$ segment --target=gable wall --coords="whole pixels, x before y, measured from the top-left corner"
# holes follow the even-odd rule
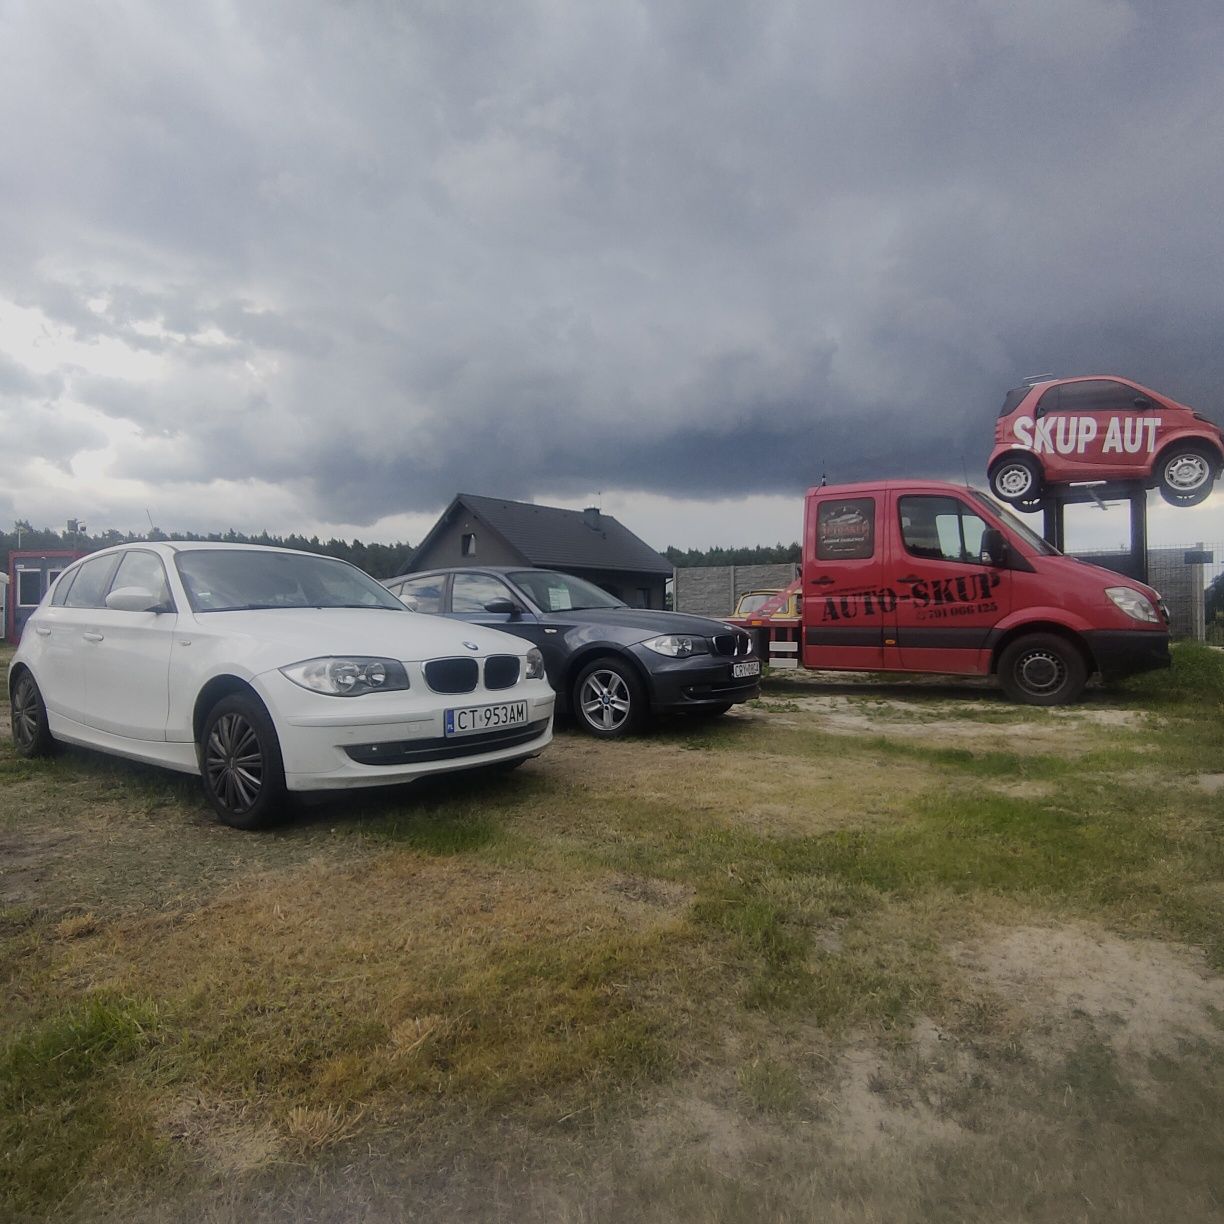
[[[524,563],[524,558],[508,546],[490,529],[460,507],[454,521],[444,526],[428,550],[417,557],[412,569],[418,571],[439,567],[467,564],[478,565],[516,565]],[[476,554],[467,558],[462,555],[462,536],[470,532],[476,533]]]

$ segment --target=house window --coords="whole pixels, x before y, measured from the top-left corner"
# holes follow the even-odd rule
[[[18,606],[23,607],[36,606],[40,601],[43,593],[42,586],[43,575],[40,569],[21,569],[17,571],[18,589]]]
[[[466,533],[462,535],[461,548],[462,557],[471,557],[476,555],[476,537],[475,533]]]

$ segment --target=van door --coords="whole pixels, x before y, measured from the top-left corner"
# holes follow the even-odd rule
[[[803,567],[803,665],[808,668],[855,669],[878,669],[882,667],[884,630],[894,610],[895,600],[882,586],[883,540],[876,526],[883,494],[849,496],[823,495],[817,490],[807,499]]]
[[[893,493],[890,513],[898,529],[888,568],[888,586],[896,592],[895,629],[887,652],[889,669],[960,674],[986,674],[990,668],[990,631],[1010,609],[1012,601],[1012,573],[982,561],[981,539],[989,525],[965,500],[948,494]]]

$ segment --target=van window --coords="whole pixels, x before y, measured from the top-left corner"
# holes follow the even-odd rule
[[[916,557],[963,563],[980,564],[981,538],[988,525],[958,499],[944,496],[913,495],[899,498],[899,511],[902,539],[907,552]]]
[[[817,514],[816,558],[820,560],[870,559],[874,553],[874,521],[875,499],[869,497],[843,500],[830,500],[819,503]]]

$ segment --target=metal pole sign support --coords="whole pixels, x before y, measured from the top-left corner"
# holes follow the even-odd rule
[[[1148,579],[1147,491],[1140,482],[1103,482],[1095,485],[1057,485],[1050,487],[1041,500],[1044,538],[1060,551],[1065,551],[1065,509],[1067,505],[1094,502],[1103,507],[1106,500],[1125,500],[1129,503],[1130,521],[1130,545],[1123,572],[1146,584]]]

